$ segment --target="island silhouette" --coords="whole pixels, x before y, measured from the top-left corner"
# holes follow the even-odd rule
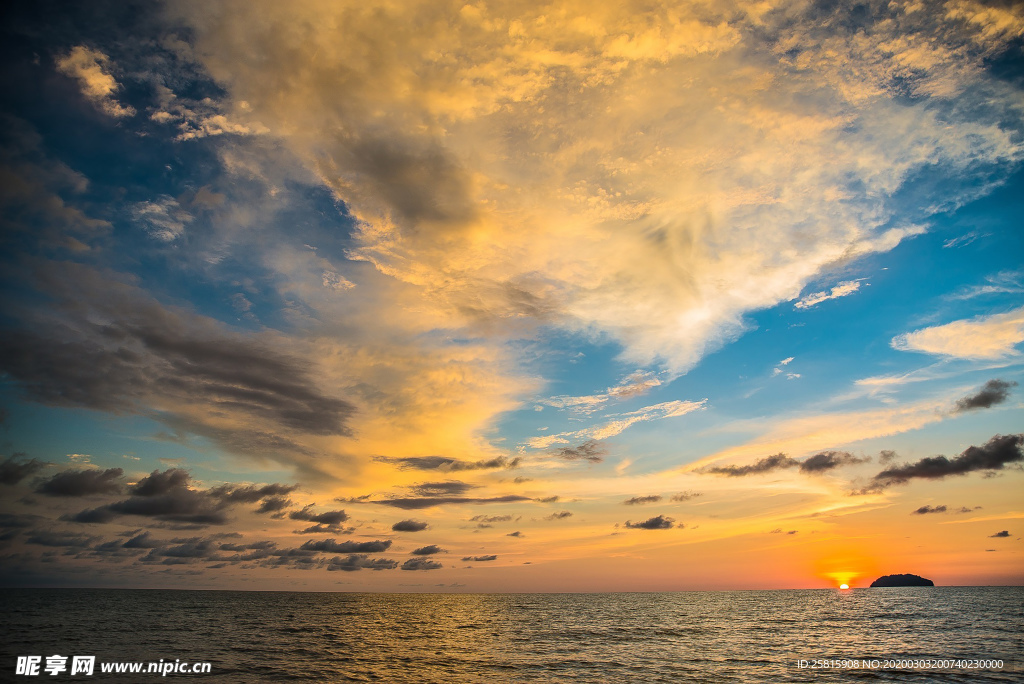
[[[880,577],[871,583],[870,587],[885,587],[934,586],[934,581],[912,574],[894,574]]]

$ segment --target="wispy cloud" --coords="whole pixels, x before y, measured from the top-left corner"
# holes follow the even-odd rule
[[[136,112],[132,107],[119,103],[115,97],[116,92],[120,90],[120,86],[111,74],[109,57],[102,52],[80,45],[75,47],[67,54],[57,59],[57,69],[62,73],[77,80],[84,95],[96,105],[103,112],[113,117],[118,118],[133,116]]]
[[[891,342],[893,348],[904,351],[915,351],[944,356],[983,360],[998,359],[1020,355],[1015,346],[1024,341],[1024,306],[1008,312],[955,321],[942,325],[930,327],[897,336]]]
[[[527,445],[534,448],[546,448],[558,443],[568,443],[577,439],[601,440],[618,435],[636,423],[681,416],[705,408],[708,399],[697,401],[674,400],[644,407],[635,411],[619,414],[608,415],[609,420],[603,424],[580,430],[530,438],[526,441]]]
[[[851,295],[860,290],[861,282],[866,279],[860,279],[849,281],[843,281],[828,290],[813,293],[806,295],[796,302],[793,308],[800,309],[807,309],[829,300]]]

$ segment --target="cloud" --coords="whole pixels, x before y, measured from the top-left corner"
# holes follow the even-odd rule
[[[445,552],[445,550],[436,545],[429,545],[427,546],[421,547],[414,550],[411,553],[415,555],[425,556]]]
[[[913,511],[912,514],[922,515],[926,514],[935,513],[943,513],[947,512],[947,508],[945,505],[933,506],[925,505]]]
[[[784,372],[783,367],[791,363],[794,359],[794,357],[788,357],[785,359],[781,360],[777,366],[772,371],[772,378],[780,375]],[[800,377],[800,374],[792,373],[787,373],[787,379],[796,379]]]
[[[428,526],[427,522],[422,522],[408,519],[397,522],[392,525],[392,530],[400,532],[416,532],[425,530]]]
[[[1020,355],[1015,346],[1024,341],[1024,306],[1005,313],[960,320],[943,325],[926,328],[894,337],[891,343],[893,348],[904,351],[916,351],[938,355],[969,359],[993,360]]]
[[[344,510],[332,511],[328,511],[321,513],[312,513],[313,504],[309,504],[299,511],[293,511],[288,514],[288,517],[293,520],[313,522],[329,527],[335,527],[341,523],[347,521],[349,517]]]
[[[1003,271],[993,275],[985,277],[986,284],[966,287],[948,296],[948,299],[961,301],[996,294],[1015,294],[1024,293],[1024,269],[1009,271]]]
[[[444,482],[429,482],[416,485],[410,488],[412,492],[421,496],[430,497],[449,496],[447,495],[458,496],[477,486],[471,484],[459,481],[446,481]]]
[[[350,553],[378,553],[386,551],[393,543],[389,540],[380,540],[365,542],[346,541],[338,543],[334,538],[317,541],[310,540],[301,545],[300,550],[333,553],[337,554]]]
[[[1016,387],[1018,383],[1013,381],[1005,381],[998,379],[992,379],[987,382],[978,393],[961,398],[956,403],[954,412],[962,412],[978,408],[988,408],[1006,401],[1010,396],[1009,388]]]
[[[497,555],[482,555],[480,556],[469,556],[461,558],[462,561],[469,562],[484,562],[493,561],[497,559]]]
[[[401,570],[415,571],[416,570],[430,570],[439,569],[443,567],[444,564],[424,558],[407,559],[401,566]]]
[[[85,548],[91,545],[97,538],[81,534],[63,532],[45,531],[37,531],[27,538],[26,542],[30,544],[53,547],[62,547]]]
[[[355,410],[354,404],[321,391],[313,377],[311,362],[275,348],[279,343],[266,336],[243,336],[210,319],[163,307],[132,284],[121,283],[88,268],[68,263],[39,270],[38,287],[61,303],[54,306],[60,315],[25,314],[20,327],[0,335],[0,365],[33,401],[53,406],[71,406],[103,411],[145,415],[168,425],[176,434],[194,433],[233,453],[281,460],[289,465],[314,467],[317,453],[301,442],[313,436],[350,435],[347,422]]]
[[[988,536],[991,538],[1006,538],[1010,536],[1009,531],[1004,530]]]
[[[165,471],[154,470],[151,474],[143,478],[129,488],[132,495],[147,497],[161,495],[173,490],[187,487],[191,481],[191,476],[187,471],[177,468],[171,468]]]
[[[162,195],[155,201],[148,201],[136,203],[132,209],[132,216],[136,223],[140,224],[152,237],[163,242],[173,242],[184,235],[186,225],[193,220],[193,216],[183,209],[173,197]]]
[[[427,457],[376,457],[375,460],[395,464],[401,469],[434,470],[445,472],[454,472],[474,470],[497,469],[511,469],[519,466],[521,459],[517,458],[510,459],[500,456],[488,460],[468,461],[439,456],[429,456]]]
[[[291,505],[292,501],[284,497],[276,496],[271,496],[262,501],[261,505],[257,508],[255,512],[260,514],[267,513],[278,513],[284,510]]]
[[[122,544],[123,548],[134,549],[152,549],[161,547],[163,543],[152,538],[148,530],[129,539]]]
[[[12,486],[17,484],[26,478],[34,474],[47,465],[33,458],[27,461],[23,461],[25,454],[16,452],[0,463],[0,484]]]
[[[39,483],[35,489],[37,493],[45,494],[50,496],[73,497],[87,496],[97,494],[116,494],[121,492],[123,487],[122,476],[124,471],[120,468],[112,468],[105,470],[68,470],[57,474]]]
[[[504,535],[506,536],[513,537],[517,537],[521,538],[526,536],[520,531],[515,531]]]
[[[116,514],[152,517],[159,520],[204,525],[219,525],[227,523],[227,516],[222,504],[203,492],[185,488],[181,488],[151,496],[138,496],[108,505],[105,510]]]
[[[276,483],[261,486],[249,485],[242,486],[232,485],[225,485],[208,490],[210,494],[229,503],[253,503],[271,497],[279,497],[293,492],[298,489],[298,485],[284,485]]]
[[[326,566],[327,571],[345,571],[350,572],[365,569],[378,570],[388,570],[398,568],[398,561],[380,558],[371,559],[365,555],[358,554],[354,554],[343,558],[335,557],[330,559]]]
[[[643,366],[660,361],[677,374],[749,327],[744,314],[793,299],[828,268],[867,253],[889,251],[905,237],[920,232],[928,214],[967,200],[977,189],[950,192],[944,178],[978,177],[1021,156],[1015,137],[1008,129],[1019,91],[985,69],[985,61],[1012,43],[1010,36],[928,5],[918,12],[878,12],[853,22],[799,3],[746,11],[695,3],[664,9],[566,4],[489,6],[456,13],[430,2],[371,11],[345,2],[306,8],[260,4],[251,14],[193,4],[171,10],[193,30],[197,56],[230,94],[232,120],[261,123],[349,207],[359,226],[353,252],[386,275],[421,289],[439,310],[477,322],[544,320],[571,331],[606,335],[623,347],[623,358]],[[909,211],[898,190],[925,169],[935,170],[938,179],[919,183],[922,196]],[[260,65],[242,57],[254,53],[268,56]]]
[[[841,466],[865,463],[870,461],[870,457],[857,457],[847,452],[835,451],[828,451],[816,454],[802,461],[799,466],[801,471],[811,473],[831,470]]]
[[[954,475],[962,475],[981,470],[1002,470],[1006,464],[1020,462],[1024,459],[1021,447],[1024,442],[1024,434],[1014,435],[995,435],[984,446],[970,446],[957,457],[950,459],[945,456],[926,457],[914,463],[901,465],[887,469],[875,475],[870,485],[863,491],[876,491],[897,484],[904,484],[913,479],[940,479]]]
[[[589,440],[576,447],[567,447],[556,450],[553,455],[566,460],[583,460],[594,463],[602,462],[607,451],[597,440]]]
[[[654,503],[662,501],[663,497],[659,495],[649,495],[643,496],[633,497],[622,502],[624,505],[641,505],[649,503]],[[684,498],[679,500],[685,500]]]
[[[825,472],[846,465],[858,464],[870,461],[869,457],[857,457],[847,452],[835,451],[826,451],[813,455],[801,461],[793,459],[782,453],[760,459],[753,464],[745,465],[707,466],[700,468],[698,472],[736,477],[761,474],[796,467],[803,473],[816,473]]]
[[[465,497],[397,497],[388,499],[359,501],[358,503],[380,504],[408,510],[413,510],[427,508],[449,504],[471,504],[504,503],[527,501],[532,500],[528,497],[515,495],[504,495],[506,496],[475,498]]]
[[[674,495],[670,497],[670,502],[684,502],[703,495],[700,492],[686,491]]]
[[[775,455],[759,459],[755,464],[740,466],[733,465],[721,466],[710,466],[702,468],[700,472],[704,473],[724,475],[734,477],[765,473],[780,469],[800,466],[800,462],[790,458],[781,452]]]
[[[567,443],[572,439],[587,438],[591,441],[596,442],[619,434],[636,423],[681,416],[705,408],[707,399],[698,402],[675,400],[644,407],[635,411],[607,416],[608,420],[602,424],[576,431],[529,438],[526,443],[533,448],[547,448],[554,444]]]
[[[273,483],[262,487],[227,485],[205,490],[191,489],[191,475],[181,468],[171,468],[164,471],[156,470],[127,488],[131,498],[84,511],[64,519],[82,523],[104,523],[112,520],[119,515],[131,515],[154,518],[162,521],[195,525],[220,525],[228,522],[227,509],[241,503],[250,503],[260,498],[294,490],[296,486]],[[120,492],[120,487],[108,493]]]
[[[659,515],[646,520],[634,523],[630,521],[625,521],[625,527],[632,529],[639,529],[652,530],[669,529],[673,527],[674,519],[663,515]]]
[[[70,53],[56,60],[56,67],[59,72],[78,81],[83,94],[95,104],[100,110],[113,117],[118,118],[132,116],[136,113],[132,107],[120,104],[113,96],[121,87],[109,72],[109,57],[100,51],[94,50],[82,45],[73,48]]]
[[[490,516],[481,514],[473,516],[470,521],[474,522],[491,523],[512,521],[513,516],[509,514],[503,515],[498,515]]]
[[[565,519],[572,516],[574,514],[569,511],[564,510],[562,511],[555,512],[543,518],[548,521]]]
[[[87,509],[73,515],[68,515],[62,516],[62,519],[74,522],[85,523],[106,523],[115,519],[118,515],[107,506],[102,506],[91,509]]]
[[[839,298],[853,294],[860,289],[860,284],[862,279],[858,280],[840,282],[830,290],[818,292],[806,295],[799,300],[793,307],[797,309],[807,309],[828,300]]]
[[[541,404],[554,407],[567,409],[578,415],[589,415],[603,407],[609,399],[624,400],[644,395],[652,389],[661,385],[662,381],[655,373],[638,370],[623,378],[616,386],[608,387],[604,393],[580,396],[557,396],[542,400]]]

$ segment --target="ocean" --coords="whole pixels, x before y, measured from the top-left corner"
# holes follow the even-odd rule
[[[940,587],[883,589],[579,594],[404,594],[67,589],[14,589],[1,591],[3,659],[2,681],[109,681],[138,682],[183,679],[217,682],[764,682],[878,681],[993,682],[1024,681],[1024,587]],[[209,673],[103,673],[101,667],[136,662],[180,670],[208,662]],[[94,674],[71,674],[72,656],[94,656]],[[37,675],[17,673],[31,670],[30,656],[39,656]],[[56,675],[43,671],[49,661]]]

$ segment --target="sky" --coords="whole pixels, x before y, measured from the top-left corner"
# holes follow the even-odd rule
[[[0,578],[3,585],[343,591],[648,591],[863,587],[882,574],[915,573],[942,585],[1024,585],[1024,10],[1005,1],[685,0],[681,2],[302,2],[12,3],[0,24]]]

